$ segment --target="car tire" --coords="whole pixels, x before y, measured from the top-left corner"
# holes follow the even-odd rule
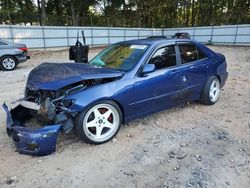
[[[118,132],[121,126],[122,120],[122,113],[120,108],[115,102],[111,101],[103,101],[93,104],[85,111],[81,113],[76,117],[75,124],[75,130],[78,136],[84,141],[88,143],[95,144],[100,144],[105,143],[112,139]]]
[[[207,81],[203,90],[201,99],[201,103],[202,103],[206,105],[211,105],[215,104],[218,100],[220,92],[220,82],[217,76],[211,76]]]
[[[15,57],[11,56],[4,56],[0,58],[0,68],[4,71],[12,71],[16,68],[18,63]]]

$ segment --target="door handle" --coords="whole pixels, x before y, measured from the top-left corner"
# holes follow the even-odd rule
[[[208,63],[203,63],[202,66],[208,68],[209,68],[209,67]]]
[[[172,69],[171,74],[175,74],[173,75],[178,76],[180,75],[180,71],[178,70],[173,70]]]

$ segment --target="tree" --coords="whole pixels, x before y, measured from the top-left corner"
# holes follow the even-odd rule
[[[55,25],[89,26],[89,25],[100,26],[110,26],[143,27],[181,27],[215,25],[230,24],[241,24],[250,23],[250,0],[0,0],[0,22],[10,24],[26,24]],[[34,1],[38,2],[36,7]]]
[[[32,0],[0,0],[0,22],[3,22],[11,24],[23,23],[25,24],[29,23],[31,24],[36,21],[36,8]]]

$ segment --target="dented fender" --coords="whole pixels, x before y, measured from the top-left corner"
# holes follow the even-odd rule
[[[15,108],[11,110],[9,110],[7,105],[3,103],[3,107],[5,111],[7,116],[6,121],[6,127],[8,136],[13,139],[14,142],[19,153],[37,156],[45,156],[55,152],[56,148],[56,143],[59,132],[61,130],[62,126],[63,125],[59,124],[45,126],[41,128],[36,129],[25,127],[25,118],[22,118],[26,116],[25,112],[25,108],[19,105]],[[14,109],[19,108],[18,111]],[[21,118],[18,117],[23,117]]]

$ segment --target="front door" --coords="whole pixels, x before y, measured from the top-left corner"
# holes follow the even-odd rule
[[[141,114],[142,115],[160,110],[168,107],[173,105],[177,103],[181,92],[181,73],[178,68],[176,58],[175,47],[176,46],[173,45],[169,46],[161,47],[156,50],[150,59],[147,63],[155,65],[156,69],[155,71],[146,75],[142,75],[138,74],[135,78],[135,83],[134,87],[135,97],[133,102],[130,106],[138,113],[134,116]]]

